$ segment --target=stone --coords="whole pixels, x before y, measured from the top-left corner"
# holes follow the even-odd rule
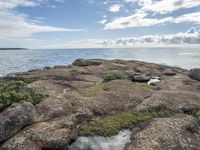
[[[193,79],[199,81],[200,81],[200,69],[191,69],[189,73],[189,76]]]
[[[15,103],[17,104],[14,104],[9,107],[2,112],[0,114],[0,143],[6,140],[14,135],[25,126],[32,123],[32,122],[34,118],[35,111],[33,106],[31,103],[27,103],[19,104]]]
[[[78,59],[74,61],[73,64],[75,66],[77,66],[81,67],[86,66],[99,65],[101,64],[101,62],[96,60],[86,60],[82,59]]]
[[[181,114],[180,114],[167,118],[158,118],[153,120],[142,130],[135,135],[133,135],[133,139],[132,143],[127,146],[127,150],[179,150],[198,150],[200,146],[199,138],[197,134],[198,128],[198,122],[196,118],[192,116]]]
[[[141,75],[137,75],[133,76],[132,81],[137,82],[146,82],[150,81],[152,77],[150,76],[145,75],[143,74],[139,74]]]

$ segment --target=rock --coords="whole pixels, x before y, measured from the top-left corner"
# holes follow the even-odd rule
[[[0,150],[40,150],[44,149],[61,150],[66,150],[69,142],[72,137],[76,136],[76,130],[72,121],[72,116],[66,116],[66,117],[44,122],[34,124],[24,129],[19,133],[8,140],[0,146]]]
[[[191,69],[189,73],[189,75],[192,79],[200,81],[200,69]]]
[[[143,130],[134,135],[132,143],[128,145],[127,150],[198,150],[200,146],[199,138],[197,134],[198,128],[198,124],[197,119],[196,119],[192,116],[181,114],[180,115],[176,115],[172,117],[166,118],[161,118],[155,119],[148,124]]]
[[[136,110],[139,111],[144,111],[151,110],[163,107],[176,112],[176,111],[178,112],[200,108],[200,95],[197,93],[190,92],[184,91],[173,91],[161,90],[151,95],[151,97],[147,98],[140,104],[136,107]]]
[[[74,61],[73,64],[75,66],[77,66],[81,67],[86,66],[99,65],[101,64],[101,62],[96,60],[86,60],[82,59],[78,59]]]
[[[163,75],[169,76],[173,76],[176,75],[176,72],[175,72],[170,69],[166,69],[165,71],[164,69]]]
[[[7,109],[0,113],[0,143],[6,140],[11,137],[15,134],[21,129],[25,126],[32,123],[34,116],[35,111],[33,105],[29,103],[25,103],[21,104],[14,104],[7,108]]]
[[[137,75],[133,76],[132,81],[135,82],[146,82],[150,81],[152,77],[150,76],[145,75],[143,74],[139,74],[141,75]]]

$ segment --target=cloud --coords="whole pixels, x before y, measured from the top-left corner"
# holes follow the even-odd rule
[[[48,42],[50,41],[42,41],[40,45],[42,49],[43,48],[121,48],[142,47],[168,47],[166,46],[175,47],[182,47],[186,46],[191,47],[200,47],[200,27],[193,27],[191,28],[185,32],[181,32],[173,34],[163,35],[148,35],[137,37],[120,38],[114,39],[89,39],[74,41],[67,41],[59,40]],[[37,43],[36,48],[38,48],[38,44]]]
[[[111,5],[108,10],[111,12],[119,12],[121,8],[121,5],[119,4],[113,4],[115,5]]]
[[[174,34],[162,35],[147,35],[139,37],[123,38],[116,39],[112,39],[104,40],[102,43],[102,45],[114,47],[132,47],[140,45],[144,46],[147,45],[153,46],[162,45],[182,45],[186,44],[189,45],[193,45],[195,44],[200,46],[200,27],[192,27],[187,31]]]
[[[163,14],[175,11],[179,9],[193,8],[196,7],[200,6],[200,0],[162,0],[158,1],[146,0],[140,0],[140,2],[139,2],[142,7],[141,9],[145,11],[149,11],[157,13]]]
[[[46,25],[42,25],[41,22],[35,19],[29,19],[29,16],[25,14],[24,14],[14,11],[14,8],[19,7],[34,7],[39,6],[49,1],[45,0],[3,0],[1,1],[0,2],[0,34],[4,36],[1,36],[0,39],[17,38],[31,37],[32,35],[36,33],[49,32],[74,32],[83,31],[80,29],[76,29],[62,28]],[[61,0],[54,0],[57,2],[64,2]]]
[[[139,11],[134,14],[127,17],[123,17],[115,18],[113,21],[106,23],[104,29],[122,29],[134,27],[140,27],[151,26],[159,24],[174,23],[191,23],[200,24],[200,12],[197,12],[185,14],[177,17],[167,17],[159,19],[154,18],[150,18],[148,17],[148,13],[143,11]]]

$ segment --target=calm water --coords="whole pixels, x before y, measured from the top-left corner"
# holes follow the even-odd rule
[[[50,50],[13,50],[9,51],[3,50],[0,51],[0,76],[15,72],[21,72],[37,68],[42,68],[46,66],[64,65],[71,64],[75,59],[80,58],[91,58],[114,59],[137,60],[139,60],[161,64],[182,67],[188,69],[198,67],[200,67],[200,48],[154,48],[150,49],[144,48],[134,48],[130,49],[70,49],[62,50],[58,49]]]

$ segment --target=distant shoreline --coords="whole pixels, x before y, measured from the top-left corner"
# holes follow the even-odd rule
[[[26,48],[0,48],[0,50],[29,50]]]

